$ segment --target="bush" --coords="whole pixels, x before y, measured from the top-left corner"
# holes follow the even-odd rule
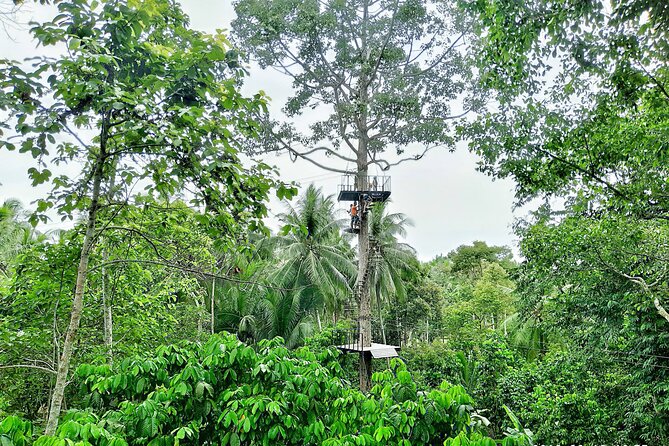
[[[419,392],[410,374],[400,360],[393,360],[390,369],[373,375],[373,387],[369,394],[363,394],[343,379],[337,351],[323,350],[317,354],[306,348],[289,352],[280,338],[261,342],[253,348],[245,345],[232,335],[212,336],[206,344],[193,343],[161,347],[154,356],[122,361],[118,370],[113,371],[107,366],[82,365],[75,373],[85,408],[66,415],[60,425],[57,438],[43,437],[34,442],[34,446],[45,446],[69,443],[111,446],[130,445],[174,446],[180,444],[262,445],[275,444],[298,445],[411,445],[442,445],[447,439],[457,437],[483,441],[471,420],[472,400],[462,387],[445,384],[429,392]]]

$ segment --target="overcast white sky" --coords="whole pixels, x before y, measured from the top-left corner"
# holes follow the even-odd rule
[[[415,225],[410,230],[406,241],[416,249],[421,260],[427,260],[475,240],[483,240],[490,244],[516,247],[511,227],[514,217],[512,210],[514,184],[509,181],[496,181],[476,171],[477,158],[463,146],[454,153],[443,151],[433,151],[420,161],[406,163],[391,169],[392,182],[391,211],[404,213],[412,219]],[[1,150],[0,155],[0,203],[9,198],[18,198],[27,206],[45,192],[46,188],[32,188],[25,172],[33,164],[27,155]],[[217,29],[228,29],[235,14],[229,0],[182,0],[182,5],[191,18],[193,28],[211,32]],[[304,161],[293,163],[285,156],[271,155],[265,160],[279,167],[283,179],[300,181],[303,186],[312,181],[327,194],[336,194],[339,175],[321,170]],[[278,113],[291,90],[290,80],[273,71],[252,70],[244,88],[248,94],[263,89],[272,99],[270,109]],[[21,59],[38,53],[35,44],[30,38],[27,25],[7,30],[12,39],[0,35],[0,58]],[[53,8],[32,5],[23,9],[19,17],[22,22],[52,18]],[[283,208],[277,203],[272,203],[272,212],[280,212]],[[41,229],[50,229],[60,226],[56,220]],[[72,174],[78,174],[78,167],[74,165],[66,168]],[[341,209],[347,208],[348,204],[342,202]],[[269,221],[270,227],[276,227],[274,222]],[[526,211],[518,211],[517,218]]]

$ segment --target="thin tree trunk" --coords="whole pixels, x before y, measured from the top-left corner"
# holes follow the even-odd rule
[[[102,253],[103,259],[103,265],[101,269],[102,292],[103,314],[103,330],[104,342],[106,349],[107,361],[110,366],[113,364],[113,330],[112,307],[112,300],[107,291],[108,280],[106,270],[104,265],[108,260],[108,250],[104,249]],[[117,159],[114,155],[111,159],[112,172],[107,193],[107,199],[111,201],[113,197],[115,186]]]
[[[316,311],[317,321],[319,329],[319,331],[322,331],[322,325],[320,315],[320,313],[317,309]]]
[[[212,336],[215,332],[215,292],[216,278],[212,277],[211,297],[210,302],[210,327]]]
[[[197,329],[198,335],[202,335],[204,328],[204,314],[206,314],[205,302],[205,298],[202,296],[202,303],[199,298],[196,294],[194,297],[196,307],[197,319]]]
[[[380,304],[378,305],[379,309],[379,317],[381,330],[382,338],[384,344],[387,344],[387,340],[385,328],[385,325],[383,317],[381,305]]]
[[[107,123],[104,119],[102,126],[100,144],[100,151],[95,162],[92,179],[93,183],[91,201],[88,211],[86,227],[77,273],[70,320],[57,370],[56,381],[51,399],[49,414],[45,430],[45,435],[54,435],[57,427],[63,401],[65,388],[67,384],[70,363],[83,308],[83,297],[87,278],[89,257],[94,244],[95,229],[101,189],[102,178],[104,173],[103,169],[106,157]]]
[[[106,349],[107,357],[107,361],[110,366],[113,364],[113,335],[112,306],[108,295],[107,294],[107,282],[106,271],[103,266],[101,271],[102,285],[103,320],[104,342]],[[108,256],[106,250],[103,252],[103,263],[107,261]]]
[[[360,216],[359,251],[359,261],[358,286],[360,303],[359,312],[360,338],[360,343],[361,347],[370,347],[372,339],[371,334],[371,305],[368,278],[366,273],[369,260],[369,238],[367,220],[366,216],[363,212]],[[371,375],[372,371],[371,362],[371,354],[361,352],[359,372],[360,387],[361,391],[366,392],[371,388]]]
[[[654,295],[653,299],[654,305],[659,314],[668,322],[669,322],[669,314],[661,304],[658,297]]]

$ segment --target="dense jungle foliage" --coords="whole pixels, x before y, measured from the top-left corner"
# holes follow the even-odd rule
[[[28,173],[34,186],[48,184],[50,192],[29,208],[13,198],[0,205],[0,446],[261,444],[511,446],[542,444],[669,444],[669,7],[661,0],[482,0],[450,2],[364,0],[354,1],[239,0],[232,38],[243,54],[221,33],[210,35],[193,29],[178,3],[169,0],[56,1],[57,17],[32,26],[37,58],[24,62],[0,60],[0,150],[17,150],[36,161]],[[261,151],[287,150],[294,158],[309,155],[309,147],[341,140],[357,153],[361,124],[375,136],[366,140],[370,163],[388,168],[394,163],[377,158],[387,149],[401,155],[408,144],[468,144],[484,174],[515,181],[518,204],[542,203],[515,225],[519,251],[474,240],[426,263],[403,241],[413,222],[406,215],[389,211],[402,203],[373,203],[362,231],[374,242],[374,253],[362,262],[347,220],[328,190],[283,182],[276,170],[256,157]],[[251,55],[264,67],[274,66],[293,76],[295,94],[285,111],[292,120],[317,103],[333,106],[333,114],[313,126],[311,135],[296,135],[293,123],[270,121],[266,95],[240,93]],[[369,286],[373,340],[402,347],[398,358],[375,360],[370,392],[358,390],[358,357],[335,349],[358,324],[357,291],[362,270]],[[265,227],[270,194],[282,200],[281,229],[273,233]],[[72,229],[44,232],[39,223],[56,216],[73,222]],[[53,173],[61,163],[79,163],[82,173],[75,177]],[[364,81],[370,95],[349,95],[355,79]],[[63,53],[50,58],[39,51],[52,45]],[[450,113],[457,98],[463,100],[462,115]],[[414,49],[436,59],[410,59]],[[267,48],[292,41],[275,54]],[[371,25],[345,28],[346,21]],[[323,39],[318,30],[338,33]]]

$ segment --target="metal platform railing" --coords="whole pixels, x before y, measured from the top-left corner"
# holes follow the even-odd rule
[[[333,335],[333,345],[348,351],[362,351],[363,348],[360,331],[360,326],[358,322],[354,327],[334,330]],[[385,337],[385,343],[402,348],[406,340],[403,332],[400,328],[396,327],[391,324],[382,330],[380,326],[373,324],[372,331],[372,340],[377,343],[382,343]]]
[[[339,191],[375,192],[391,192],[391,176],[368,176],[348,175],[344,175],[341,179],[339,187]]]
[[[384,202],[391,196],[391,184],[389,176],[366,176],[346,175],[342,177],[340,185],[338,187],[338,201],[358,201],[369,200],[373,202]]]

